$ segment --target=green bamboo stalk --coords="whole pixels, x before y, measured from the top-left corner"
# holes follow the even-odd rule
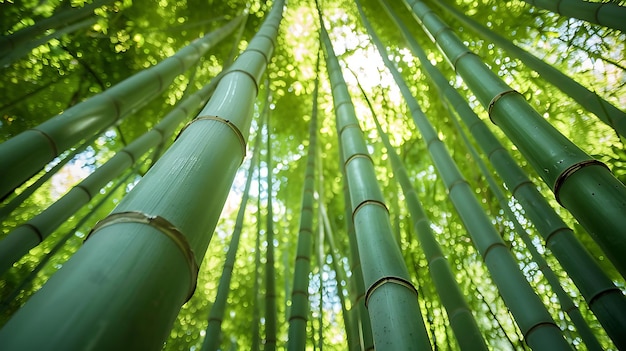
[[[525,213],[545,240],[545,244],[559,261],[578,288],[589,306],[612,338],[619,338],[625,327],[623,319],[626,314],[625,300],[624,296],[576,237],[573,232],[556,213],[524,172],[508,153],[489,129],[473,111],[457,91],[450,85],[448,81],[428,59],[426,54],[412,36],[404,24],[384,0],[383,2],[386,9],[400,29],[414,55],[419,59],[424,73],[429,76],[441,93],[466,125],[476,141],[514,196],[524,208]]]
[[[258,33],[220,81],[212,97],[198,117],[184,129],[175,143],[107,218],[96,226],[83,247],[26,303],[0,331],[0,336],[5,350],[60,349],[75,349],[86,348],[106,350],[123,349],[160,350],[183,303],[192,295],[195,288],[197,268],[204,256],[238,167],[243,159],[253,113],[253,105],[259,81],[271,56],[284,5],[284,1],[276,1]],[[37,330],[37,338],[32,338],[32,330]]]
[[[515,231],[518,237],[521,238],[531,255],[533,261],[536,263],[556,295],[561,305],[561,309],[568,314],[570,318],[580,335],[588,350],[599,351],[603,349],[587,323],[582,316],[578,308],[572,299],[565,291],[561,285],[559,279],[553,270],[549,266],[547,262],[538,251],[528,233],[522,226],[516,216],[508,205],[508,200],[497,184],[495,179],[489,172],[485,164],[461,127],[458,120],[450,110],[450,116],[457,131],[461,137],[473,160],[478,165],[481,172],[487,181],[491,190],[494,194],[504,212],[509,220],[513,223]]]
[[[467,303],[455,279],[449,264],[442,251],[430,227],[430,221],[423,208],[402,161],[392,145],[387,134],[382,128],[372,105],[360,84],[360,88],[373,117],[380,139],[385,147],[396,180],[401,186],[419,243],[425,254],[429,267],[429,273],[448,316],[449,321],[458,342],[462,350],[489,350],[486,343]],[[379,38],[373,30],[363,11],[359,0],[356,0],[357,6],[362,21],[381,56],[386,56],[385,49]],[[391,64],[387,59],[384,64]]]
[[[321,218],[321,214],[318,210],[318,235],[316,244],[318,249],[317,255],[317,259],[319,279],[319,300],[318,323],[319,327],[318,332],[318,347],[319,351],[323,351],[324,343],[324,283],[325,281],[323,277],[324,267],[325,262],[324,243],[324,229]]]
[[[480,24],[468,16],[462,13],[444,1],[434,1],[433,3],[450,14],[456,19],[470,28],[484,39],[499,46],[509,53],[511,56],[519,59],[527,66],[539,74],[541,78],[549,82],[564,93],[571,97],[584,108],[595,115],[603,122],[610,126],[621,136],[626,136],[626,112],[620,110],[594,92],[588,89],[564,73],[516,45],[512,42],[494,31]],[[626,13],[624,17],[626,20]],[[626,23],[624,19],[622,22]]]
[[[289,319],[288,339],[287,350],[306,350],[306,330],[309,312],[309,298],[308,291],[312,243],[313,223],[314,192],[317,143],[317,121],[318,107],[317,103],[319,80],[319,52],[316,64],[316,76],[312,98],[313,104],[309,132],[309,141],[302,199],[302,207],[300,218],[299,231],[294,272],[293,287],[291,294],[291,307]]]
[[[266,164],[267,170],[267,206],[266,229],[266,241],[267,245],[266,252],[266,275],[265,279],[266,285],[265,326],[265,351],[273,351],[276,349],[277,335],[277,316],[275,276],[274,239],[273,214],[273,206],[272,204],[273,190],[271,148],[271,132],[269,120],[269,115],[267,115],[268,120],[266,124],[267,132]]]
[[[394,78],[408,106],[414,121],[421,134],[436,168],[448,190],[448,194],[492,276],[507,305],[515,317],[517,323],[524,334],[527,344],[532,348],[538,350],[571,349],[562,336],[560,331],[538,296],[534,292],[519,269],[512,255],[491,223],[491,221],[482,209],[467,181],[463,177],[441,140],[416,101],[411,94],[410,90],[398,71],[388,58],[385,48],[379,47],[379,53]]]
[[[204,106],[217,86],[220,79],[216,77],[213,81],[178,105],[163,118],[154,128],[137,139],[121,150],[115,155],[48,208],[39,214],[10,232],[4,240],[0,241],[0,275],[5,272],[31,249],[37,246],[78,210],[87,203],[109,182],[131,166],[144,154],[152,148],[164,143],[169,139],[178,125]]]
[[[320,15],[322,38],[326,54],[326,61],[330,78],[336,115],[338,135],[342,142],[342,150],[350,193],[352,213],[361,261],[362,272],[365,283],[368,287],[365,300],[370,316],[375,347],[386,349],[403,350],[421,349],[430,351],[431,347],[425,328],[417,298],[417,291],[411,282],[407,269],[392,234],[387,208],[377,182],[372,161],[369,156],[339,64]]]
[[[97,0],[78,8],[73,8],[61,11],[49,17],[37,21],[31,26],[23,28],[11,34],[0,37],[0,57],[4,61],[4,56],[9,55],[29,41],[36,39],[40,35],[44,34],[48,30],[53,29],[57,29],[61,30],[65,27],[85,17],[92,15],[96,9],[114,2],[114,0]],[[1,68],[6,65],[0,65]]]
[[[69,25],[43,37],[34,39],[30,41],[22,43],[21,45],[7,53],[6,55],[0,58],[0,68],[9,66],[16,61],[29,54],[34,49],[48,42],[53,39],[57,39],[66,34],[78,31],[79,30],[91,26],[97,22],[97,18],[89,18]]]
[[[502,81],[474,54],[465,46],[448,26],[420,0],[405,0],[427,32],[433,34],[440,48],[479,100],[488,111],[492,120],[512,141],[547,185],[551,186],[558,202],[570,211],[600,246],[622,275],[626,276],[626,258],[623,254],[626,250],[626,228],[623,224],[623,215],[626,211],[626,186],[616,179],[606,166],[588,155],[565,137],[542,117],[526,102],[521,94],[517,93]]]
[[[534,6],[542,8],[559,14],[559,15],[583,20],[592,23],[626,32],[626,7],[620,5],[616,2],[594,2],[578,0],[522,0],[525,2]]]
[[[260,351],[260,329],[259,325],[260,319],[260,302],[259,304],[260,275],[259,270],[261,266],[261,258],[260,254],[261,240],[261,180],[261,159],[259,156],[257,166],[257,183],[258,185],[256,218],[257,230],[255,241],[255,258],[253,290],[253,294],[254,298],[252,302],[253,307],[252,320],[252,336],[251,351]],[[258,133],[261,134],[262,128],[258,127]]]
[[[5,314],[8,308],[10,303],[16,299],[18,295],[30,285],[37,275],[46,265],[53,256],[64,246],[67,241],[74,237],[74,235],[95,213],[102,205],[104,205],[119,187],[128,183],[128,178],[134,174],[137,174],[138,165],[133,170],[133,171],[124,176],[108,189],[107,193],[96,202],[87,214],[79,220],[75,226],[64,234],[54,246],[39,262],[28,274],[15,289],[4,298],[0,303],[0,314]]]
[[[210,311],[204,340],[200,351],[209,351],[218,350],[221,339],[221,327],[227,304],[227,300],[230,290],[230,285],[238,248],[243,227],[244,218],[255,167],[259,152],[262,135],[258,133],[255,140],[255,144],[253,150],[253,156],[250,162],[240,206],[237,215],[234,228],[225,261],[222,275],[219,282],[218,289],[215,299]]]
[[[70,108],[36,127],[25,131],[10,139],[0,145],[0,199],[8,194],[39,170],[49,161],[84,138],[94,135],[131,114],[164,91],[175,78],[197,62],[210,48],[231,33],[244,18],[239,16],[220,28],[193,42],[158,64],[140,72],[109,89]]]

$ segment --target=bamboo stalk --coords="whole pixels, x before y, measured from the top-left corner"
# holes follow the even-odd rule
[[[291,294],[292,307],[290,311],[287,350],[306,350],[306,330],[309,312],[309,297],[308,292],[312,243],[313,223],[313,217],[315,174],[317,147],[317,121],[318,107],[317,103],[319,83],[319,51],[316,66],[316,76],[312,98],[312,110],[309,128],[309,142],[307,154],[300,220],[294,272],[293,287]]]
[[[578,0],[522,0],[527,3],[559,14],[559,15],[579,19],[596,24],[626,32],[626,7],[620,5],[616,2],[594,2]]]

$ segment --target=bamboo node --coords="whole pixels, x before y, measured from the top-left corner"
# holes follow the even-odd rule
[[[563,206],[562,202],[561,202],[559,193],[561,188],[568,178],[572,175],[579,170],[588,166],[601,166],[607,169],[610,169],[607,165],[602,162],[595,159],[591,159],[578,162],[572,165],[567,168],[558,176],[556,180],[553,188],[553,192],[558,203]]]
[[[513,93],[521,95],[520,93],[513,89],[509,89],[511,90],[506,90],[499,93],[493,97],[493,98],[488,105],[488,115],[492,123],[496,124],[492,117],[492,114],[495,103],[499,101],[503,96]]]
[[[356,215],[359,210],[366,205],[376,205],[383,208],[387,213],[388,215],[389,211],[386,205],[382,202],[377,200],[370,199],[368,200],[362,201],[361,203],[357,205],[352,214],[352,218],[353,222]]]
[[[44,132],[40,130],[34,128],[28,130],[33,131],[38,133],[42,135],[48,142],[51,148],[51,150],[54,158],[55,157],[59,155],[59,153],[56,144],[56,143],[52,138],[51,136]]]
[[[370,299],[374,291],[384,285],[388,283],[399,285],[405,287],[414,293],[417,298],[418,292],[414,286],[411,282],[403,278],[394,276],[387,276],[381,278],[372,284],[368,289],[365,295],[365,305],[367,308]]]
[[[459,60],[463,57],[467,55],[470,55],[479,56],[473,52],[469,50],[467,51],[465,51],[456,56],[452,61],[452,65],[456,73],[457,70],[458,72],[457,65]]]
[[[181,130],[176,137],[175,142],[179,137],[192,123],[203,120],[210,120],[220,122],[227,125],[235,134],[240,143],[242,150],[242,163],[245,158],[247,146],[245,139],[243,135],[237,126],[228,120],[217,116],[208,115],[206,116],[199,116],[187,123]]]
[[[185,258],[188,266],[191,280],[191,284],[186,302],[192,297],[196,287],[199,268],[195,258],[195,255],[189,244],[185,235],[175,226],[166,219],[160,216],[149,215],[138,211],[127,211],[112,214],[101,220],[94,226],[85,239],[85,241],[91,237],[95,232],[105,227],[116,224],[125,223],[134,223],[147,224],[165,235],[173,241],[180,250]]]

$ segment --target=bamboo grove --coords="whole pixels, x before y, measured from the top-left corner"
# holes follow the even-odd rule
[[[626,43],[624,2],[557,1],[309,0],[242,1],[153,0],[29,1],[0,3],[0,222],[0,349],[257,350],[626,350],[626,150]]]

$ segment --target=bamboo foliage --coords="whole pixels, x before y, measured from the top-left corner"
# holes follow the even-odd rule
[[[573,232],[555,212],[527,176],[480,118],[476,115],[457,91],[450,85],[448,81],[428,59],[426,54],[409,32],[406,27],[386,1],[382,1],[387,11],[401,31],[414,55],[419,59],[423,71],[435,84],[440,93],[453,108],[472,134],[474,138],[507,186],[523,207],[527,216],[533,223],[544,239],[545,243],[567,272],[580,291],[588,305],[614,340],[618,340],[625,325],[623,319],[626,309],[624,296],[576,237]]]
[[[74,187],[64,196],[38,215],[13,230],[4,240],[0,241],[0,274],[4,273],[9,268],[32,248],[38,245],[52,233],[78,210],[92,199],[110,180],[114,179],[140,159],[150,149],[163,144],[170,138],[177,126],[204,106],[215,89],[219,79],[217,78],[182,102],[169,113],[151,130],[138,138],[120,151],[86,178]]]
[[[194,293],[198,263],[202,260],[218,219],[237,169],[243,159],[252,117],[254,99],[258,89],[258,82],[271,56],[282,13],[284,2],[276,1],[264,23],[247,48],[221,79],[212,97],[198,117],[184,129],[175,143],[122,201],[112,213],[95,227],[85,244],[13,317],[0,332],[0,337],[7,349],[79,349],[89,345],[94,349],[160,349],[182,304]],[[38,338],[32,338],[31,330],[37,330]]]
[[[522,95],[513,90],[488,69],[479,57],[471,52],[459,39],[453,31],[429,8],[420,0],[405,0],[427,33],[435,34],[434,38],[442,51],[482,104],[488,111],[491,119],[512,141],[547,185],[551,187],[558,202],[568,209],[599,245],[623,276],[626,276],[626,258],[623,254],[626,250],[626,228],[623,224],[623,215],[626,211],[626,186],[614,177],[606,166],[588,155],[559,132],[525,101]]]
[[[306,350],[306,330],[309,312],[309,297],[308,292],[312,243],[314,193],[317,143],[317,118],[318,110],[317,103],[319,80],[319,52],[316,67],[316,76],[312,97],[313,105],[309,130],[309,142],[307,154],[301,213],[295,263],[293,285],[291,296],[292,301],[289,319],[289,328],[287,350]]]
[[[336,116],[336,125],[345,161],[344,165],[350,192],[350,200],[363,277],[367,291],[365,297],[365,303],[369,312],[374,343],[375,347],[386,349],[411,350],[426,350],[431,348],[417,299],[417,291],[411,282],[400,252],[392,234],[387,208],[377,183],[372,162],[370,158],[338,63],[320,13],[321,32],[322,40],[326,55],[326,63],[331,84]]]
[[[616,2],[594,2],[579,0],[560,0],[556,1],[548,0],[522,0],[527,3],[559,14],[560,15],[584,20],[588,22],[598,24],[626,32],[626,21],[623,20],[626,18],[626,7],[620,5]]]
[[[453,7],[444,1],[436,1],[435,4],[453,16],[462,23],[468,26],[486,40],[490,41],[504,49],[511,55],[519,59],[526,65],[563,92],[571,97],[584,108],[593,113],[602,121],[613,128],[620,136],[626,136],[626,113],[620,110],[594,92],[586,88],[559,70],[526,51],[500,35],[475,21],[468,16],[461,13]]]
[[[142,71],[107,90],[72,107],[34,128],[23,132],[8,140],[0,145],[0,198],[4,198],[17,187],[38,171],[48,162],[83,139],[100,132],[133,113],[166,89],[176,77],[192,66],[212,47],[236,29],[239,23],[243,20],[243,16],[239,16],[220,28],[193,42],[159,64]]]
[[[76,26],[76,22],[88,16],[93,14],[94,10],[114,2],[114,0],[97,0],[78,8],[72,8],[64,10],[44,19],[37,21],[32,25],[21,29],[11,34],[0,37],[0,68],[4,67],[10,64],[18,58],[28,53],[33,48],[46,42],[51,38],[60,35],[56,32],[68,33],[85,25]],[[42,41],[39,36],[51,29],[56,29],[53,36],[45,36]],[[87,23],[93,24],[94,21],[90,19]],[[35,45],[31,44],[34,42],[38,43]],[[19,55],[15,54],[19,52]],[[79,22],[84,23],[85,21]]]

